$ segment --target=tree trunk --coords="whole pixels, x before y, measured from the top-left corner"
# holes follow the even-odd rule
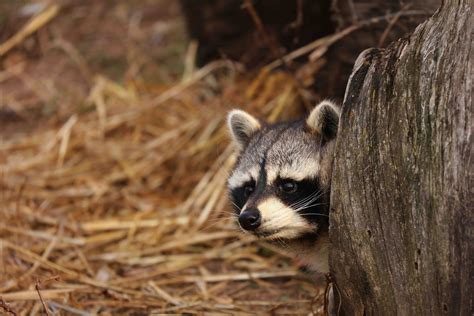
[[[346,90],[333,173],[331,226],[330,233],[332,248],[330,263],[343,313],[347,315],[472,315],[474,287],[473,271],[474,235],[471,153],[472,99],[472,5],[470,0],[448,1],[444,2],[434,16],[418,27],[410,37],[397,41],[384,50],[371,49],[362,53],[357,60]]]

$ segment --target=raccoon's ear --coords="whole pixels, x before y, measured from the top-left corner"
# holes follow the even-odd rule
[[[339,121],[340,111],[338,107],[330,101],[324,100],[317,105],[311,112],[306,120],[307,125],[311,131],[320,134],[326,140],[330,140],[336,137]]]
[[[243,111],[239,110],[233,110],[228,114],[227,121],[228,127],[231,135],[238,148],[242,150],[248,143],[250,139],[261,127],[261,125],[258,120],[251,115]]]

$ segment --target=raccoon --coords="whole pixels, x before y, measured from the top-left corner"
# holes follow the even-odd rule
[[[339,108],[331,102],[323,101],[317,105],[305,119],[269,125],[240,110],[233,110],[229,113],[227,121],[232,139],[238,150],[239,156],[227,182],[230,199],[234,207],[242,231],[273,242],[284,247],[305,263],[312,270],[328,273],[328,248],[329,202],[333,155],[340,114]]]

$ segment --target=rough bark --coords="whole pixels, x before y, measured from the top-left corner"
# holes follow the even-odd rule
[[[343,313],[347,315],[472,315],[474,286],[473,270],[474,238],[471,140],[472,118],[472,1],[446,1],[433,16],[418,27],[412,35],[394,43],[384,50],[373,49],[363,52],[357,61],[346,90],[333,173],[331,226],[330,235],[332,246],[330,257],[331,270],[338,289]]]

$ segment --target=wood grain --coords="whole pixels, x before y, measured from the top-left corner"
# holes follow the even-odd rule
[[[376,49],[365,50],[359,57],[347,86],[337,146],[332,188],[332,207],[330,237],[333,247],[330,256],[331,269],[341,296],[343,313],[347,315],[472,315],[474,286],[473,276],[474,232],[473,211],[472,164],[472,1],[446,1],[439,10],[408,37],[397,41],[384,50]]]

